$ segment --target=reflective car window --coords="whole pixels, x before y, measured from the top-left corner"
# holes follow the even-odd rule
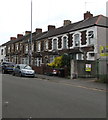
[[[32,70],[33,69],[29,66],[25,66],[24,69]]]
[[[20,65],[20,69],[24,69],[26,65]]]

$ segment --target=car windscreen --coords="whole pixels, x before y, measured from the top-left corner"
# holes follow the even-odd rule
[[[26,69],[31,70],[33,69],[29,66],[26,66],[22,69]]]
[[[20,65],[20,69],[24,69],[26,66],[27,65]]]
[[[12,67],[14,67],[14,64],[10,63],[4,63],[3,66]]]

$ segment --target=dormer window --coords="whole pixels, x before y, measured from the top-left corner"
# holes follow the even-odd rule
[[[53,39],[53,50],[57,50],[57,39]]]
[[[75,34],[74,37],[74,45],[75,47],[79,47],[80,45],[80,35],[79,34]]]
[[[93,31],[89,31],[88,34],[88,44],[94,44],[94,39],[93,41],[94,37],[94,32]]]

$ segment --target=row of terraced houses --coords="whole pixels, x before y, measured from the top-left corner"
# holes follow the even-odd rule
[[[17,37],[10,37],[10,40],[6,43],[2,45],[1,44],[0,50],[1,48],[1,53],[0,55],[3,56],[3,47],[5,50],[5,57],[0,60],[2,61],[4,60],[13,62],[17,64],[21,63],[24,64],[28,64],[31,62],[31,64],[36,70],[36,72],[43,73],[41,72],[43,71],[38,68],[42,68],[43,64],[44,66],[53,61],[55,57],[59,56],[65,53],[69,55],[71,55],[71,74],[76,73],[80,73],[82,66],[77,62],[77,66],[76,63],[72,61],[78,61],[84,63],[85,60],[88,61],[87,65],[93,65],[95,63],[95,66],[99,62],[94,62],[100,60],[106,60],[106,58],[108,50],[106,44],[106,30],[108,29],[108,25],[106,24],[108,19],[106,16],[101,15],[93,16],[88,10],[84,15],[84,19],[80,21],[73,23],[69,20],[64,20],[63,26],[56,28],[56,26],[52,25],[48,25],[48,30],[44,32],[43,32],[41,28],[36,28],[35,32],[32,33],[32,44],[30,47],[31,39],[31,32],[29,31],[25,31],[25,35],[19,34],[17,34]],[[92,72],[100,72],[101,74],[105,74],[105,73],[108,69],[108,63],[100,64],[100,69],[102,65],[103,67],[104,65],[105,70],[96,70],[96,66],[94,67],[92,67]],[[30,55],[32,56],[31,61],[30,61],[29,62]],[[81,67],[79,68],[76,71],[76,67]],[[91,74],[90,71],[89,74]]]

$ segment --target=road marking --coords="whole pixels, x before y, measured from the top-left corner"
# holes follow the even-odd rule
[[[67,83],[63,82],[62,83],[62,84],[75,87],[87,89],[95,91],[104,92],[108,92],[108,90],[100,89],[98,88],[88,87],[80,85],[72,84]]]
[[[63,82],[57,81],[53,81],[45,80],[45,78],[44,81],[46,81],[53,82],[66,85],[75,87],[82,88],[95,91],[104,92],[108,92],[108,90],[96,88],[86,86],[74,84]],[[38,80],[43,80],[43,79],[40,79]]]

